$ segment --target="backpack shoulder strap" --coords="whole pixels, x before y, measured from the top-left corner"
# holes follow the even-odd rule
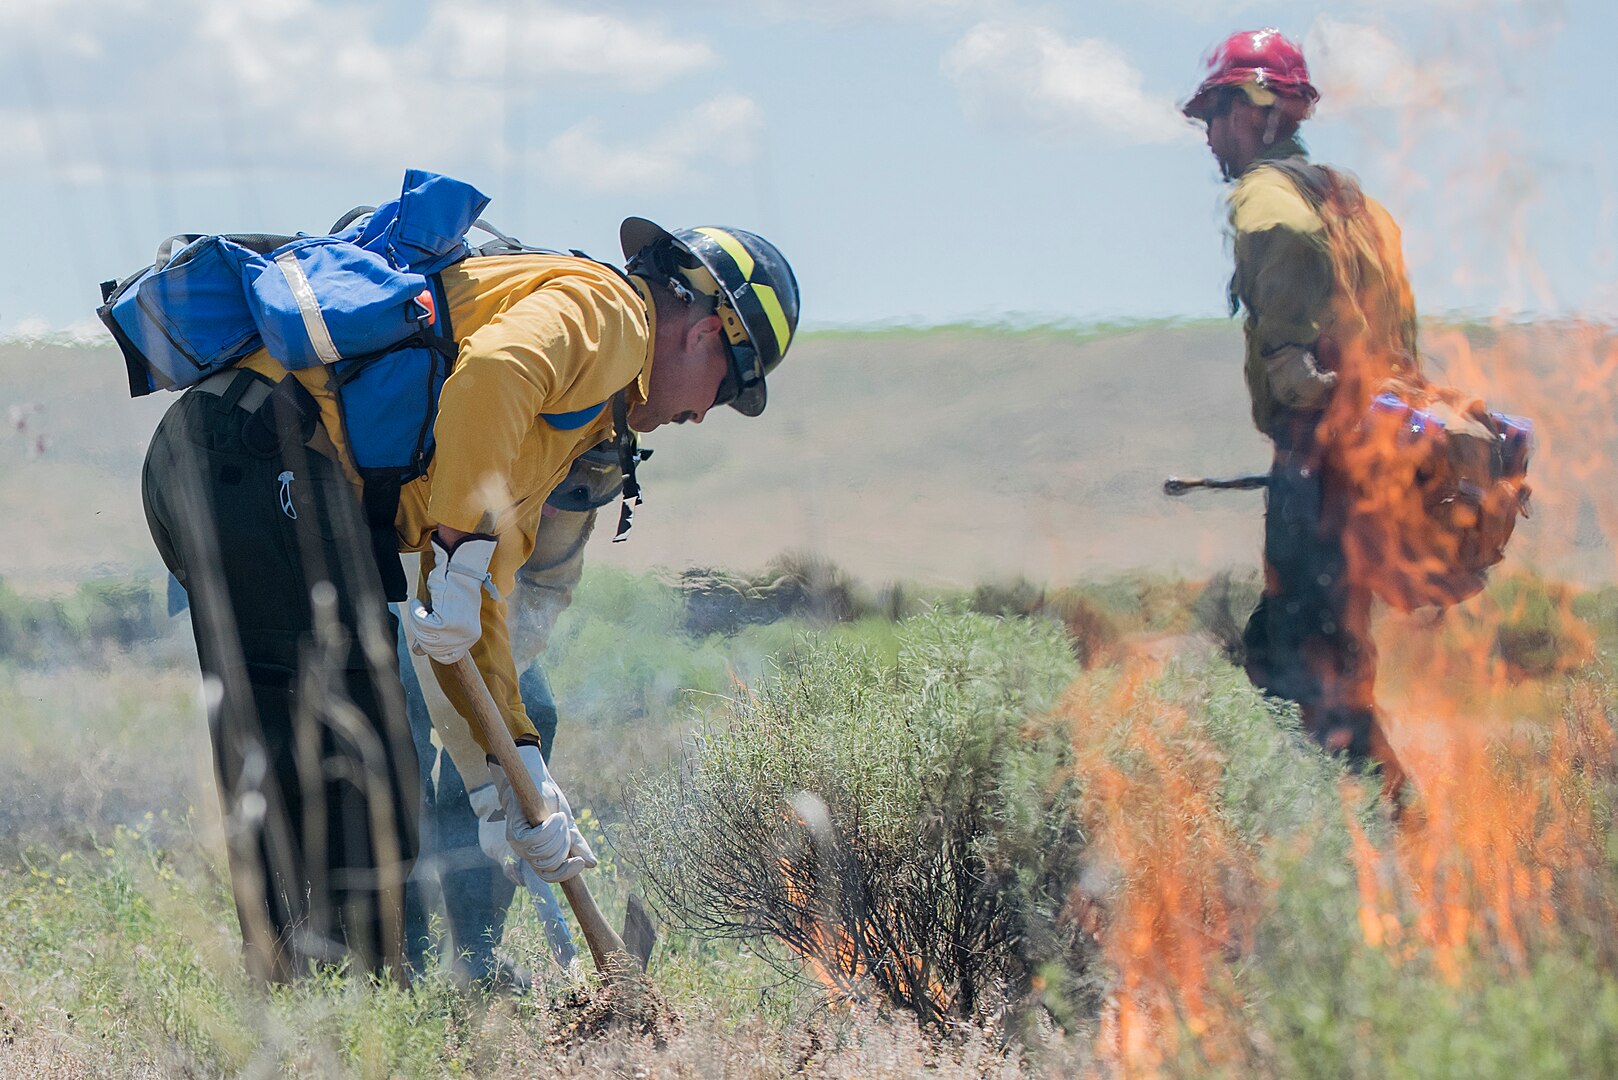
[[[1286,177],[1304,200],[1318,213],[1324,210],[1334,184],[1331,170],[1301,157],[1267,160],[1261,167],[1272,169]]]
[[[182,265],[189,257],[185,250],[197,241],[207,239],[211,234],[176,234],[163,240],[157,249],[152,268],[154,272],[162,270],[172,262],[176,265]],[[299,238],[293,235],[261,233],[241,233],[237,234],[219,234],[221,238],[257,254],[266,254]]]
[[[361,205],[353,208],[337,219],[329,231],[330,234],[335,235],[340,233],[361,218],[375,212],[376,207],[367,205]]]
[[[1311,162],[1301,156],[1264,162],[1264,167],[1272,168],[1287,177],[1299,193],[1331,228],[1334,218],[1341,220],[1363,217],[1366,212],[1365,197],[1356,179],[1351,175],[1328,166]]]
[[[559,255],[567,253],[561,251],[528,245],[503,231],[485,219],[480,217],[473,222],[471,226],[489,234],[493,239],[471,247],[471,255],[480,257],[527,254],[544,254]]]
[[[563,250],[529,245],[504,232],[483,218],[473,221],[473,226],[490,234],[493,239],[471,248],[471,255],[478,257],[527,254],[566,255],[586,260],[608,269],[627,282],[629,274],[615,263],[598,260],[578,249]]]
[[[566,431],[576,430],[585,426],[595,420],[606,408],[608,402],[602,402],[579,410],[555,413],[541,413],[541,417],[553,428]]]
[[[434,306],[434,318],[431,325],[434,336],[447,343],[452,350],[450,357],[452,361],[458,352],[459,343],[454,332],[453,320],[442,279],[441,273],[434,273],[427,276]]]

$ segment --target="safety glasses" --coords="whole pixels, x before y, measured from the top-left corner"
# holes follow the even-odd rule
[[[713,407],[729,405],[748,416],[757,416],[765,405],[765,390],[763,370],[756,351],[750,341],[736,343],[727,341],[728,369],[719,387]]]

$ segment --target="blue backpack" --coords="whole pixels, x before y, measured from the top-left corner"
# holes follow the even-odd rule
[[[433,426],[441,388],[459,351],[438,272],[469,256],[546,252],[523,245],[478,218],[490,200],[468,184],[429,171],[409,170],[398,198],[375,208],[358,207],[338,221],[328,235],[270,234],[180,235],[162,242],[154,263],[121,280],[104,282],[98,316],[111,332],[125,360],[132,396],[183,389],[236,364],[263,345],[288,369],[330,367],[352,461],[366,485],[367,509],[391,522],[399,486],[424,474],[434,450]],[[605,401],[584,410],[542,417],[555,428],[573,430],[592,422],[609,404]],[[632,445],[620,445],[629,497],[636,455]],[[473,249],[466,235],[475,225],[495,239]]]

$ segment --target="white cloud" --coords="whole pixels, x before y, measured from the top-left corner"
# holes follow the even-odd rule
[[[1010,121],[1046,128],[1100,128],[1136,142],[1167,142],[1193,136],[1170,97],[1146,92],[1142,74],[1116,44],[1097,38],[1069,39],[1045,27],[1007,22],[982,22],[971,29],[943,58],[944,71],[956,83],[967,111],[991,123]]]
[[[1009,2],[993,0],[807,0],[758,0],[759,10],[778,18],[787,18],[827,23],[841,23],[857,21],[903,21],[936,22],[963,16],[983,17],[987,8],[1012,6]]]
[[[435,9],[425,36],[440,43],[448,66],[465,72],[504,66],[507,57],[520,58],[524,76],[535,80],[558,76],[609,79],[630,89],[650,90],[717,63],[716,53],[704,42],[667,36],[646,25],[644,20],[631,20],[598,13],[570,10],[554,4],[497,5],[483,2],[443,3]]]
[[[0,29],[21,60],[0,93],[0,126],[23,137],[0,144],[0,170],[46,172],[59,181],[96,182],[147,175],[198,176],[226,169],[272,170],[440,162],[471,166],[502,160],[507,117],[583,87],[642,94],[717,65],[718,57],[708,44],[661,28],[659,20],[597,13],[581,3],[438,0],[401,38],[398,13],[384,0],[336,4],[314,0],[256,0],[248,4],[212,0],[56,0],[42,4],[0,0]]]
[[[755,157],[757,138],[763,127],[762,113],[754,101],[742,96],[723,96],[711,100],[682,115],[678,121],[647,139],[630,144],[609,145],[599,136],[599,122],[586,121],[553,138],[535,164],[564,182],[589,189],[626,192],[660,190],[695,182],[701,161],[713,160],[738,165]]]

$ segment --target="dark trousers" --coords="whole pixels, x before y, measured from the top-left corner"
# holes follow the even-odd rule
[[[517,886],[483,854],[478,838],[478,821],[468,802],[468,786],[450,755],[431,743],[432,726],[425,699],[401,642],[401,672],[410,726],[421,765],[422,809],[422,863],[407,884],[409,949],[412,966],[421,971],[430,941],[427,910],[435,906],[434,890],[442,906],[455,959],[469,979],[484,980],[495,976],[497,965],[493,950],[503,937],[506,917]],[[537,660],[520,676],[519,685],[526,711],[540,736],[542,756],[548,761],[557,724],[557,708],[542,667]],[[569,941],[564,951],[572,949],[565,924],[545,927],[549,936]],[[485,775],[472,779],[473,787],[489,782]]]
[[[1341,540],[1348,508],[1344,489],[1321,463],[1309,424],[1279,433],[1270,477],[1265,523],[1265,591],[1245,630],[1246,670],[1253,683],[1268,694],[1299,703],[1305,729],[1329,749],[1346,752],[1351,759],[1363,760],[1373,753],[1375,649],[1370,633],[1371,589],[1352,580]]]
[[[193,388],[170,409],[154,434],[143,473],[143,497],[149,525],[164,561],[189,594],[195,638],[210,705],[210,727],[230,852],[232,880],[250,973],[272,982],[295,977],[314,963],[348,963],[360,971],[404,970],[403,887],[417,848],[418,764],[405,718],[394,646],[396,625],[386,606],[371,541],[352,488],[336,464],[310,447],[322,438],[310,413],[292,408],[282,394],[255,401],[257,375],[237,371],[222,394]]]

